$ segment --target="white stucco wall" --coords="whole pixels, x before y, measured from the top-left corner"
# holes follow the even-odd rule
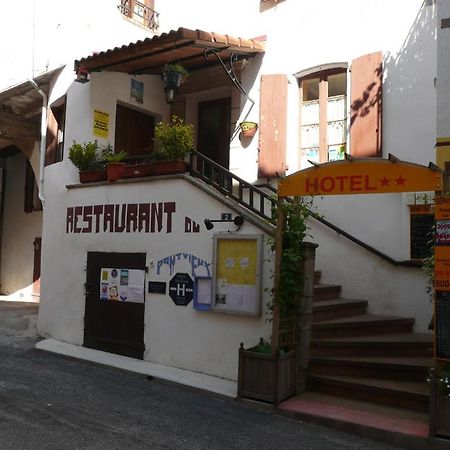
[[[30,299],[32,290],[33,274],[34,248],[33,243],[35,238],[42,236],[42,211],[28,213],[24,212],[25,165],[26,161],[24,154],[20,153],[8,158],[5,173],[6,180],[5,184],[3,218],[1,260],[1,271],[0,280],[2,293],[18,299],[26,298]]]
[[[438,113],[437,128],[437,137],[450,137],[450,94],[449,90],[450,82],[450,62],[448,56],[450,52],[450,28],[441,28],[441,20],[450,18],[450,3],[444,0],[437,0],[438,16],[438,24],[437,31],[438,43],[437,47],[438,59],[436,84],[437,94],[437,109]]]
[[[146,278],[146,287],[149,280],[169,282],[172,276],[166,264],[157,275],[157,261],[165,257],[182,252],[193,254],[211,263],[213,259],[213,233],[222,231],[227,234],[231,226],[218,223],[213,231],[207,231],[203,224],[204,218],[219,218],[222,212],[233,212],[185,180],[171,179],[166,181],[157,181],[66,190],[57,181],[47,187],[60,193],[49,197],[47,206],[52,212],[52,220],[45,219],[43,257],[46,262],[46,270],[42,280],[42,293],[38,327],[39,333],[81,346],[83,339],[85,298],[84,289],[87,252],[146,252],[149,272]],[[263,311],[260,317],[250,317],[228,314],[195,311],[190,303],[187,307],[175,305],[168,295],[146,294],[145,313],[145,360],[231,379],[237,379],[237,352],[240,342],[250,345],[258,342],[260,337],[269,338],[271,325],[266,322],[265,305],[268,300],[267,295],[262,289],[261,303]],[[166,226],[161,233],[133,232],[116,234],[107,232],[91,233],[66,233],[66,207],[100,204],[140,203],[147,202],[176,202],[176,210],[173,216],[172,232],[168,234]],[[185,216],[201,225],[199,233],[185,233]],[[260,230],[248,223],[244,223],[237,235],[262,234]],[[270,265],[266,260],[263,270],[263,289],[270,286]],[[192,272],[189,263],[179,261],[175,267],[175,272]],[[197,275],[207,275],[206,267],[199,267]],[[268,258],[268,245],[266,241],[264,259]]]
[[[153,32],[126,19],[116,6],[121,2],[108,0],[81,0],[75,3],[68,0],[59,1],[56,8],[54,0],[24,0],[20,5],[20,20],[11,20],[11,14],[2,14],[0,18],[0,27],[3,36],[10,36],[8,43],[0,48],[0,58],[3,66],[9,68],[0,72],[0,89],[64,64],[70,64],[73,70],[73,60],[88,56],[94,52],[97,52],[153,36]]]

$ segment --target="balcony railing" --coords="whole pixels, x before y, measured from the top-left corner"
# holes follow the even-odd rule
[[[121,13],[125,16],[154,31],[156,31],[159,27],[159,15],[156,11],[142,3],[138,1],[134,0],[122,0],[118,6]]]

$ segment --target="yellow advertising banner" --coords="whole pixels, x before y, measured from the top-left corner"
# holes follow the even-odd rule
[[[109,127],[109,114],[98,110],[94,110],[94,117],[93,132],[95,136],[106,138],[108,137]]]
[[[420,165],[403,161],[371,158],[363,158],[351,160],[342,160],[322,164],[297,172],[280,181],[278,191],[280,197],[289,196],[336,195],[349,194],[368,194],[427,191],[441,191],[441,184],[442,172]]]
[[[435,290],[440,291],[450,291],[450,246],[440,246],[436,245],[435,250],[435,281],[434,279]]]

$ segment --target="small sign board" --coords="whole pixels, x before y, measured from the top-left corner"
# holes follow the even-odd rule
[[[150,281],[149,280],[148,287],[148,291],[149,293],[166,294],[166,282]]]
[[[169,295],[176,305],[182,306],[186,306],[192,301],[193,297],[194,290],[194,286],[192,278],[186,273],[176,273],[170,281],[169,284]]]

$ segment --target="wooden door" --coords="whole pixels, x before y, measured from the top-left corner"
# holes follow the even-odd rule
[[[228,97],[220,99],[209,101],[199,103],[198,116],[198,131],[197,150],[225,168],[229,169],[229,154],[230,140],[231,118],[231,98]]]
[[[139,303],[105,300],[100,299],[101,273],[101,268],[132,269],[145,270],[146,253],[111,253],[89,252],[87,258],[86,296],[84,341],[83,345],[87,347],[136,358],[143,359],[144,347],[144,303]]]
[[[33,243],[34,247],[34,253],[33,276],[32,294],[39,296],[40,294],[40,287],[41,265],[41,255],[42,237],[36,237]]]

